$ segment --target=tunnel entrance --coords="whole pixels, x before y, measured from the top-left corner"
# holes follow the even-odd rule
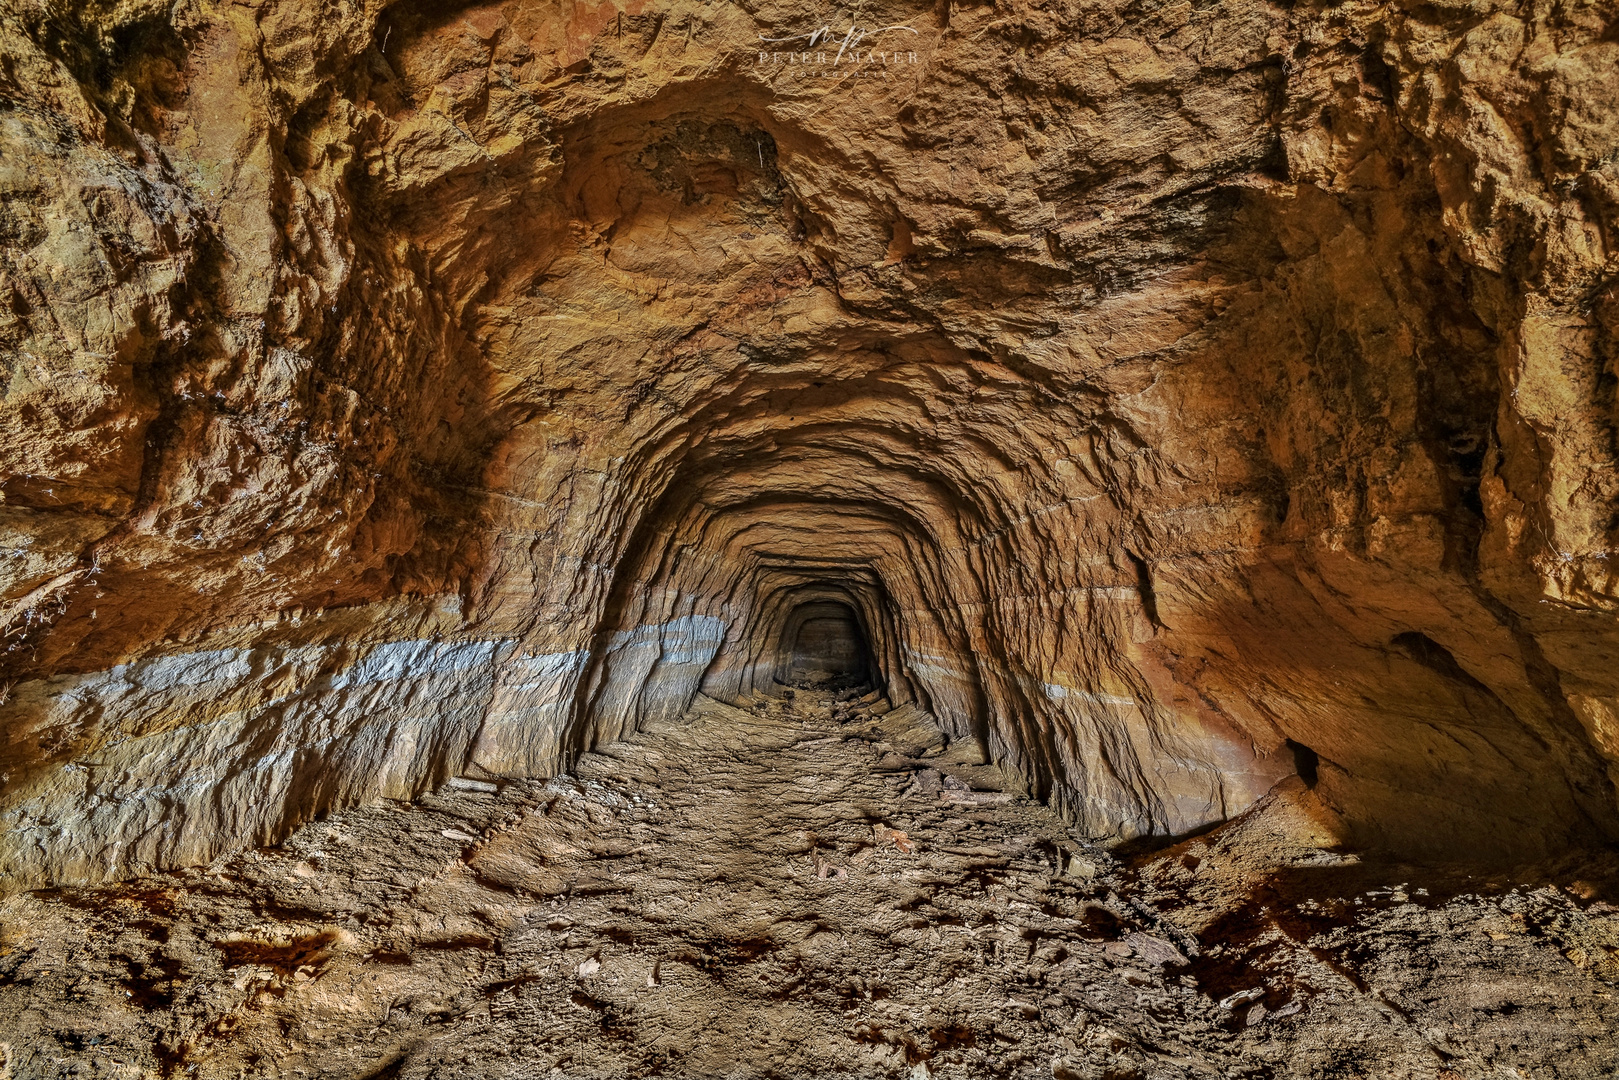
[[[816,602],[799,606],[789,616],[783,635],[783,663],[779,681],[795,686],[822,688],[829,687],[841,688],[866,684],[870,681],[871,669],[869,650],[865,634],[853,609],[847,605],[835,602]]]

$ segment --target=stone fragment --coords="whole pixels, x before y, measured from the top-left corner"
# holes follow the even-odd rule
[[[1231,1011],[1244,1004],[1258,999],[1264,996],[1264,989],[1260,986],[1228,995],[1217,1004],[1222,1011]]]
[[[456,776],[448,779],[445,786],[453,790],[485,794],[496,794],[500,789],[497,784],[468,777]]]
[[[916,770],[910,784],[905,791],[905,795],[928,797],[936,797],[943,789],[943,781],[942,774],[937,770],[929,768]]]
[[[818,851],[812,854],[817,880],[833,880],[839,882],[844,882],[848,880],[848,873],[846,868],[839,866],[824,858],[823,858]]]
[[[939,800],[946,803],[975,806],[1005,805],[1013,801],[1015,797],[1009,793],[967,790],[947,790],[940,792]]]
[[[1142,932],[1136,931],[1126,935],[1121,941],[1134,950],[1136,954],[1149,963],[1160,966],[1187,964],[1187,958],[1171,943],[1159,937]]]
[[[1068,876],[1088,882],[1096,878],[1100,871],[1097,865],[1092,861],[1078,854],[1073,854],[1068,860],[1065,871]]]
[[[908,854],[915,850],[915,846],[906,832],[888,827],[882,824],[874,824],[873,829],[875,842],[881,847],[891,842],[900,852]]]

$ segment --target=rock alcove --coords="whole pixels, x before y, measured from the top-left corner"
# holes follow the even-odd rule
[[[791,648],[782,650],[786,655],[785,670],[778,669],[777,681],[791,685],[802,682],[814,686],[837,684],[857,686],[866,682],[870,675],[869,650],[856,612],[848,604],[834,602],[800,604],[791,611],[783,631],[783,643],[791,641]]]
[[[61,2],[0,11],[0,687],[0,893],[44,926],[51,889],[123,905],[258,850],[308,851],[392,806],[472,815],[421,834],[489,839],[505,819],[477,798],[583,815],[522,855],[445,857],[513,896],[593,895],[556,869],[618,828],[554,784],[643,781],[688,738],[773,776],[845,777],[817,806],[864,807],[885,857],[922,856],[878,796],[1014,819],[918,818],[911,831],[941,846],[984,828],[1080,894],[1104,898],[1134,872],[1141,906],[1197,895],[1207,914],[1156,930],[1139,910],[1035,899],[1174,983],[1221,910],[1235,922],[1275,868],[1357,858],[1523,877],[1594,905],[1619,825],[1619,487],[1616,396],[1619,45],[1608,5],[903,3],[812,11],[781,3],[147,2]],[[302,929],[242,930],[213,962],[311,979],[355,940],[379,957],[395,947],[329,912]],[[941,1017],[928,1040],[865,1026],[851,1040],[904,1061],[987,1069],[993,1033]],[[1291,1007],[1211,960],[1190,974],[1220,1017]],[[1611,975],[1605,923],[1557,953],[1590,981]],[[794,857],[817,888],[865,888],[829,846]],[[176,1011],[162,1051],[202,1066],[204,1041]],[[189,958],[143,989],[179,1011]],[[534,910],[455,935],[492,945]],[[848,738],[895,784],[867,788]],[[722,967],[764,946],[727,938]],[[167,892],[166,928],[193,925]]]

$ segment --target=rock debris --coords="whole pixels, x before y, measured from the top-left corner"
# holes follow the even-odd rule
[[[1619,909],[1581,894],[1589,884],[1464,879],[1441,870],[1388,867],[1308,845],[1297,787],[1280,789],[1223,830],[1135,858],[1088,843],[963,742],[949,743],[915,711],[837,692],[803,693],[738,709],[702,697],[690,713],[580,756],[570,774],[539,782],[453,778],[415,803],[347,810],[302,827],[280,847],[235,853],[208,866],[106,886],[19,894],[0,907],[0,1044],[7,1080],[76,1076],[247,1078],[1018,1077],[1099,1080],[1211,1077],[1593,1077],[1613,1074],[1619,1013]]]

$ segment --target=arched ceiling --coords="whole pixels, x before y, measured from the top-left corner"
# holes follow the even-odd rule
[[[972,738],[1094,836],[1180,834],[1232,815],[1293,769],[1292,742],[1320,756],[1318,791],[1347,837],[1409,851],[1506,857],[1615,834],[1615,724],[1611,391],[1599,359],[1612,347],[1612,277],[1597,240],[1613,215],[1574,190],[1613,179],[1579,109],[1531,110],[1542,76],[1502,59],[1503,83],[1473,86],[1467,55],[1428,51],[1429,23],[1367,5],[1129,9],[881,4],[859,18],[914,26],[918,62],[845,83],[795,77],[753,47],[804,28],[799,7],[661,2],[622,8],[513,2],[345,9],[312,30],[286,5],[198,6],[189,23],[80,9],[5,39],[28,104],[0,115],[22,155],[5,348],[37,359],[9,377],[5,527],[27,538],[6,592],[14,698],[5,754],[18,881],[65,880],[191,860],[358,798],[408,796],[454,772],[542,774],[648,717],[680,714],[699,690],[736,699],[762,690],[793,606],[835,598],[861,613],[890,699],[917,702],[955,738]],[[1564,149],[1552,176],[1528,161],[1516,126],[1472,124],[1486,104]],[[82,60],[134,26],[149,43],[94,74]],[[1606,57],[1613,42],[1576,20],[1559,32]]]

